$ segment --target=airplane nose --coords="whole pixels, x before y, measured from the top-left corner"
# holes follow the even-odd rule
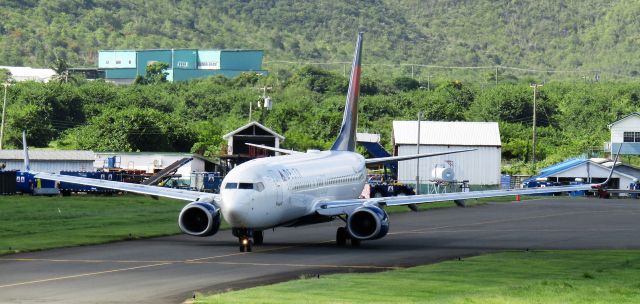
[[[221,211],[226,221],[233,227],[248,227],[250,224],[248,220],[251,207],[249,206],[250,198],[232,194],[227,195],[223,196],[224,206]]]

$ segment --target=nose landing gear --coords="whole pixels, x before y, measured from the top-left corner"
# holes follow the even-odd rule
[[[252,252],[252,244],[259,245],[263,244],[264,238],[263,231],[259,230],[253,230],[246,228],[232,228],[232,234],[238,238],[239,242],[239,246],[240,252]]]
[[[239,246],[240,252],[251,252],[252,250],[252,241],[248,238],[244,237],[246,238],[239,238],[239,242],[240,244]]]

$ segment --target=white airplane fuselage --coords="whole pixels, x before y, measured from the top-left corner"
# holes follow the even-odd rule
[[[278,226],[295,220],[315,212],[314,205],[320,201],[358,198],[366,181],[366,171],[364,158],[360,154],[347,151],[318,151],[305,153],[256,159],[239,165],[229,172],[223,181],[220,192],[221,196],[220,209],[225,219],[232,227],[256,229],[260,230]]]

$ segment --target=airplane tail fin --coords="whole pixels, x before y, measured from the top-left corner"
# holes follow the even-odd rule
[[[29,172],[30,170],[30,164],[29,159],[28,148],[26,138],[26,131],[23,130],[22,136],[23,142],[24,163],[24,170],[25,172]]]
[[[361,31],[358,35],[352,66],[348,90],[341,128],[338,136],[331,149],[334,151],[355,151],[356,141],[356,131],[358,112],[358,100],[360,89],[361,59],[362,42],[363,34]]]

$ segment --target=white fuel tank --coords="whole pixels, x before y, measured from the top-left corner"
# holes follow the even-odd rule
[[[454,179],[454,172],[452,168],[449,168],[437,167],[432,170],[432,177],[434,180],[445,181],[453,181]]]

